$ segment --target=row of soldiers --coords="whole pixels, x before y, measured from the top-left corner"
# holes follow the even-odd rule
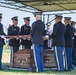
[[[25,24],[23,25],[22,26],[20,30],[18,26],[17,27],[18,21],[18,16],[17,18],[16,16],[12,18],[13,24],[13,25],[8,28],[8,34],[9,36],[13,36],[17,35],[15,36],[22,35],[30,35],[31,30],[31,26],[29,26],[30,21],[30,17],[25,17],[24,20]],[[32,40],[31,39],[29,40],[24,37],[21,39],[21,42],[20,41],[20,39],[10,39],[9,42],[9,46],[12,46],[13,48],[13,53],[17,52],[17,50],[19,50],[20,43],[21,44],[23,49],[31,49],[32,44]],[[51,41],[49,39],[49,34],[53,32],[51,30],[49,33],[50,28],[50,24],[49,23],[47,27],[48,29],[44,31],[43,36],[45,36],[44,43],[44,49],[46,49],[51,48],[52,44],[51,45],[47,43],[50,41],[51,44]],[[48,46],[49,45],[51,46]],[[15,48],[14,49],[14,47],[15,47]]]
[[[64,71],[64,67],[63,54],[64,56],[64,53],[67,58],[64,59],[67,59],[67,63],[68,67],[67,68],[68,70],[72,70],[72,54],[74,45],[73,44],[73,38],[75,29],[70,25],[71,21],[71,18],[69,17],[65,17],[65,25],[61,22],[62,18],[62,16],[56,16],[56,20],[55,20],[56,22],[53,29],[53,33],[52,34],[48,34],[50,39],[54,39],[53,40],[52,46],[54,47],[55,59],[57,67],[57,70],[60,71]],[[30,20],[30,18],[29,17],[25,17],[24,20],[25,24],[23,25],[22,25],[21,29],[17,26],[18,22],[18,17],[16,16],[12,18],[11,19],[13,23],[13,25],[8,28],[8,34],[9,36],[13,36],[17,35],[15,36],[22,35],[30,35],[31,27],[29,26]],[[14,48],[13,49],[13,53],[17,52],[19,49],[20,44],[20,40],[18,39],[10,39],[9,42],[10,47]],[[28,40],[24,38],[22,38],[21,41],[21,45],[22,45],[24,49],[30,49],[32,44],[32,41],[30,40]],[[0,38],[0,69],[2,69],[2,66],[1,61],[2,57],[3,45],[5,44],[4,41],[4,37],[2,36]],[[2,14],[0,14],[0,29],[1,27],[0,31],[0,35],[5,35],[6,35],[3,30],[3,26],[1,22],[2,18]],[[64,51],[64,46],[65,48],[65,54]],[[45,34],[45,32],[43,36],[47,35]],[[37,38],[38,40],[38,37],[34,37]],[[66,28],[65,26],[66,24]]]
[[[76,31],[72,25],[71,27],[71,17],[65,17],[65,21],[64,19],[65,25],[61,22],[62,18],[62,16],[56,15],[56,20],[55,20],[56,22],[53,29],[53,33],[51,34],[47,34],[47,29],[43,34],[43,36],[48,35],[48,38],[53,39],[53,41],[52,45],[54,48],[55,55],[55,59],[57,66],[57,70],[60,71],[64,71],[64,67],[65,66],[67,70],[72,70],[72,54],[74,45],[73,41],[75,36],[74,37],[74,32]],[[23,25],[22,26],[20,30],[18,26],[17,27],[18,21],[18,17],[13,17],[12,19],[13,25],[9,27],[8,31],[8,35],[30,35],[31,27],[29,26],[30,20],[30,18],[28,17],[24,18],[24,20],[25,24]],[[19,51],[20,41],[19,39],[10,39],[9,44],[9,45],[13,47],[13,52],[17,52],[18,49]],[[31,40],[27,40],[26,38],[26,41],[24,37],[22,40],[21,38],[21,44],[24,48],[25,49],[30,49],[32,44]],[[44,42],[44,48],[46,48],[46,46],[47,42],[45,42],[46,40]],[[64,66],[63,55],[64,56],[66,57],[64,57],[66,62],[65,61],[65,65]],[[39,38],[35,36],[35,39],[37,39]],[[35,40],[35,43],[37,43],[39,42]],[[65,46],[65,50],[64,48]]]
[[[73,41],[73,39],[75,43],[75,38],[73,37],[76,37],[76,35],[74,34],[76,31],[76,30],[73,26],[73,25],[71,27],[71,17],[65,17],[64,24],[62,22],[62,16],[60,15],[61,16],[56,16],[55,23],[54,25],[53,32],[49,37],[53,39],[53,44],[52,44],[54,48],[55,59],[57,68],[57,71],[65,71],[63,70],[71,71],[73,68],[72,64],[73,66],[72,61],[72,52],[74,51],[73,48],[74,46],[75,48]],[[72,22],[73,23],[74,25],[74,22]],[[75,54],[76,56],[76,53]]]
[[[22,26],[20,30],[18,26],[17,27],[18,21],[18,16],[17,18],[16,16],[12,18],[13,25],[8,28],[8,34],[9,36],[13,36],[14,34],[14,36],[23,35],[30,35],[30,33],[31,27],[29,26],[30,20],[30,18],[28,17],[24,18],[24,20],[25,24],[23,25]],[[9,45],[13,47],[13,53],[17,52],[17,50],[19,50],[20,43],[20,39],[10,39],[9,41]],[[31,49],[32,42],[30,41],[32,40],[28,40],[24,38],[22,39],[21,40],[21,44],[24,48],[25,49]]]
[[[0,69],[2,69],[2,63],[1,63],[1,59],[2,59],[3,46],[5,45],[4,39],[5,37],[3,37],[8,35],[8,36],[19,36],[19,35],[22,35],[23,36],[23,35],[30,35],[30,32],[31,32],[31,27],[29,25],[30,24],[30,17],[25,17],[25,18],[23,18],[24,19],[24,22],[25,24],[21,26],[21,29],[17,26],[18,25],[18,17],[16,16],[11,18],[13,24],[11,26],[9,26],[7,35],[4,33],[4,31],[3,31],[3,26],[1,22],[2,21],[2,14],[0,14],[0,27],[1,29],[0,29]],[[11,39],[9,39],[9,46],[10,46],[11,51],[13,51],[13,53],[17,52],[19,50],[19,47],[20,47],[20,43],[22,46],[23,49],[31,49],[31,46],[32,46],[32,40],[31,39],[29,40],[24,37],[22,37],[21,40],[19,38],[14,38],[13,39],[11,38]],[[44,31],[43,36],[45,36],[46,35],[46,32]],[[11,56],[11,63],[12,63],[12,60],[13,60]],[[45,48],[45,45],[44,45],[44,48]],[[3,36],[3,35],[5,35]],[[12,52],[11,52],[12,53]]]
[[[67,70],[71,70],[75,68],[73,67],[76,66],[76,30],[75,26],[76,22],[72,21],[71,22],[71,17],[65,17],[64,24],[61,22],[62,18],[62,16],[56,16],[56,20],[55,18],[56,22],[53,29],[53,33],[49,34],[50,37],[49,41],[47,40],[46,39],[44,43],[46,42],[47,44],[43,44],[46,45],[45,48],[49,48],[48,46],[48,41],[49,42],[51,43],[53,41],[53,42],[52,46],[50,45],[52,47],[49,47],[52,48],[53,45],[54,49],[54,50],[56,50],[55,54],[56,53],[55,55],[56,59],[55,57],[56,61],[58,70],[60,70],[61,72],[62,68],[62,64],[64,64],[64,65]],[[57,51],[57,49],[60,50],[59,46],[64,47],[66,48],[64,50],[62,47],[62,51]],[[63,52],[62,57],[61,57],[60,53]],[[64,35],[62,31],[63,31],[64,29],[65,33]],[[65,60],[63,61],[63,55],[64,57]],[[52,38],[54,40],[51,41],[50,41]],[[61,30],[59,28],[60,26]],[[65,27],[64,25],[65,23]],[[50,32],[52,32],[51,30]],[[64,40],[63,38],[64,36]],[[57,53],[57,57],[56,55]],[[60,62],[61,60],[62,62]],[[64,26],[61,26],[62,25]]]
[[[29,23],[30,23],[30,17],[26,17],[26,18],[24,18],[24,22],[26,23],[24,25],[22,25],[21,30],[20,29],[17,25],[18,24],[18,17],[16,16],[15,17],[11,18],[12,22],[13,22],[13,25],[8,28],[8,36],[29,35],[30,34],[31,27],[29,26]],[[2,13],[0,13],[0,69],[2,69],[2,63],[1,63],[1,59],[2,59],[3,46],[5,45],[4,38],[5,38],[4,36],[7,36],[4,32],[3,30],[3,26],[1,22],[2,21]],[[13,53],[17,52],[19,50],[19,46],[20,46],[20,39],[16,39],[16,38],[12,39],[9,40],[9,46],[11,47],[12,50],[13,50]],[[31,40],[27,40],[27,39],[25,40],[25,38],[21,39],[21,45],[23,45],[23,46],[25,49],[31,49],[31,45],[32,45],[32,43]],[[3,36],[3,35],[5,35]]]

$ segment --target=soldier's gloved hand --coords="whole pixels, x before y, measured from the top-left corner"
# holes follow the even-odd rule
[[[19,40],[19,38],[16,38],[16,40]]]
[[[3,35],[0,36],[2,37],[0,38],[5,39],[5,36]]]
[[[47,35],[46,34],[45,39],[49,39],[49,36]]]

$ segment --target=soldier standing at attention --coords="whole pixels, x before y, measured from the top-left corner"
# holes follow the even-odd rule
[[[29,25],[30,21],[30,17],[25,17],[24,20],[25,24],[23,25],[22,25],[20,33],[20,35],[30,35],[30,33],[31,27]],[[22,40],[21,38],[21,44],[24,50],[25,49],[31,49],[31,45],[32,45],[31,39],[27,39],[23,38]]]
[[[2,21],[2,14],[0,12],[0,70],[2,70],[2,61],[1,63],[2,58],[3,46],[5,45],[4,38],[5,32],[4,34],[3,28],[3,24],[1,23]]]
[[[66,70],[70,70],[68,71],[72,70],[72,56],[73,44],[73,39],[74,33],[74,29],[71,25],[71,17],[65,17],[65,20],[64,21],[66,26],[65,37],[65,42],[66,46],[65,44],[66,57],[67,61],[66,59],[67,66],[66,64]]]
[[[13,25],[8,28],[8,35],[13,37],[14,36],[18,36],[19,34],[19,27],[17,26],[18,22],[18,17],[16,16],[11,19],[13,23]],[[13,53],[17,52],[19,49],[20,44],[20,40],[16,38],[13,38],[9,40],[9,45],[13,51]]]
[[[52,46],[54,47],[54,51],[55,59],[56,63],[57,71],[64,71],[64,63],[63,59],[64,53],[63,55],[65,43],[64,35],[65,31],[65,25],[61,22],[62,18],[62,16],[58,15],[56,15],[55,23],[56,22],[54,25],[53,32],[49,37],[51,39],[52,38],[53,39]]]
[[[45,25],[44,24],[41,20],[41,14],[37,12],[35,15],[36,15],[35,18],[36,16],[36,20],[32,25],[32,29],[31,34],[33,42],[33,47],[34,59],[36,68],[36,72],[43,72],[44,68],[43,55],[43,47],[44,43],[43,38],[43,33],[45,29]]]
[[[76,67],[76,30],[75,26],[76,22],[72,21],[71,24],[74,29],[74,35],[73,44],[74,44],[72,53],[72,57],[73,69],[75,65]]]

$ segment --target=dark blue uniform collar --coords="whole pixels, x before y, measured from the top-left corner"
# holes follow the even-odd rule
[[[42,20],[38,20],[36,21],[40,21]]]
[[[24,24],[27,26],[28,26],[30,25]]]
[[[17,27],[18,26],[13,24],[13,27]]]
[[[70,25],[71,26],[70,24],[65,25],[68,26]]]
[[[38,20],[36,21],[40,21],[42,20]]]
[[[60,20],[57,24],[62,23]]]

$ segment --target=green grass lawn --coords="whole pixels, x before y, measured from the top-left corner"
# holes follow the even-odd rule
[[[19,70],[21,71],[15,70],[10,70],[8,71],[0,71],[0,75],[75,75],[76,73],[76,71],[75,70],[68,72],[59,72],[49,71],[45,71],[42,73],[33,73],[25,71]]]
[[[50,70],[46,70],[42,73],[36,73],[28,72],[25,70],[10,70],[6,71],[4,70],[0,71],[0,75],[76,75],[76,67],[74,70],[67,72],[57,72]],[[3,64],[3,68],[5,65],[9,65],[10,61],[10,49],[8,48],[4,48],[2,60]]]

